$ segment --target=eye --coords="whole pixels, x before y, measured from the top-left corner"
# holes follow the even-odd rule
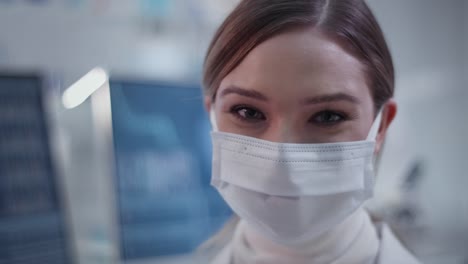
[[[345,115],[332,111],[323,111],[318,113],[312,117],[311,122],[321,125],[333,125],[337,123],[341,122],[345,120]]]
[[[231,108],[231,113],[238,118],[242,120],[250,122],[254,122],[264,120],[266,119],[263,113],[260,111],[252,107],[240,105],[239,106],[235,106]]]

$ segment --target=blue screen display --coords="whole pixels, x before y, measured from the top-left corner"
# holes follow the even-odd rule
[[[55,264],[69,263],[63,212],[57,193],[56,177],[51,159],[45,114],[42,101],[42,82],[38,76],[0,75],[0,263],[5,264],[47,263]]]
[[[190,253],[218,229],[232,213],[214,188],[210,187],[211,165],[211,145],[209,120],[203,106],[203,96],[199,87],[158,83],[123,81],[112,80],[110,84],[114,146],[116,166],[116,180],[121,234],[121,250],[123,259],[133,259]]]

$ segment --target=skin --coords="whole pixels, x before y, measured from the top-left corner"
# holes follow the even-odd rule
[[[340,44],[317,29],[305,28],[283,33],[267,40],[252,50],[238,66],[223,79],[217,90],[214,101],[209,97],[204,98],[207,111],[214,110],[219,131],[238,134],[275,142],[292,143],[326,143],[365,140],[376,115],[368,81],[362,63],[344,49]],[[382,118],[376,142],[376,153],[380,150],[387,130],[395,116],[397,106],[391,98],[383,107]]]

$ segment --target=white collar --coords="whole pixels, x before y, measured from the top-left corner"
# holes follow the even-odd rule
[[[247,263],[258,264],[262,264],[266,263],[273,264],[279,263],[300,264],[321,263],[333,264],[374,263],[379,251],[379,240],[375,229],[368,214],[364,209],[360,208],[352,215],[342,223],[333,229],[313,241],[310,241],[299,248],[291,249],[271,242],[253,231],[241,220],[236,228],[233,239],[231,242],[231,249],[233,264]]]

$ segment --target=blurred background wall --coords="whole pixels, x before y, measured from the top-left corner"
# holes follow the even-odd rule
[[[464,188],[468,183],[466,158],[468,142],[468,119],[464,117],[467,112],[467,49],[467,1],[369,1],[381,23],[393,53],[397,75],[396,99],[399,104],[399,112],[388,138],[387,146],[380,171],[377,193],[385,204],[400,203],[401,196],[395,195],[391,190],[410,174],[411,169],[419,163],[420,178],[412,196],[414,204],[407,204],[406,207],[416,207],[415,225],[420,226],[418,243],[412,240],[410,233],[402,226],[401,235],[409,240],[415,251],[436,263],[447,263],[463,261],[453,256],[455,252],[460,252],[467,242],[466,237],[468,226],[468,203]]]
[[[125,0],[55,0],[27,1],[0,1],[0,69],[10,71],[38,70],[50,77],[53,84],[49,96],[49,106],[52,110],[54,144],[60,155],[63,182],[66,190],[66,200],[69,205],[77,256],[81,263],[91,263],[97,254],[112,254],[113,248],[99,249],[99,241],[110,237],[109,222],[114,221],[106,208],[109,187],[101,176],[103,159],[96,147],[90,100],[69,111],[61,105],[60,96],[64,90],[95,66],[105,67],[112,75],[136,78],[199,83],[204,53],[215,29],[235,4],[236,0],[152,0],[129,1]],[[397,75],[396,99],[399,105],[398,116],[389,134],[380,168],[374,207],[394,225],[410,248],[429,263],[467,263],[468,256],[464,249],[468,243],[468,196],[465,190],[468,185],[468,138],[468,86],[468,1],[460,0],[441,1],[437,0],[368,0],[369,4],[380,22],[393,54]],[[415,168],[419,168],[415,184],[406,189],[402,188]],[[406,219],[405,209],[411,211],[410,220]],[[98,246],[91,246],[90,240],[95,242]]]
[[[136,79],[181,82],[198,84],[200,79],[201,63],[213,32],[235,3],[235,1],[217,1],[153,0],[127,1],[48,0],[42,1],[0,1],[0,68],[8,72],[39,71],[50,77],[51,84],[48,99],[53,127],[51,131],[58,157],[64,189],[63,193],[71,224],[72,246],[79,263],[102,263],[105,259],[114,264],[118,246],[107,242],[115,237],[116,230],[112,230],[116,221],[116,213],[109,208],[113,205],[110,194],[115,191],[106,177],[107,168],[103,168],[107,160],[96,144],[97,139],[90,100],[72,110],[65,109],[61,102],[61,93],[91,69],[97,66],[105,67],[113,75]]]

